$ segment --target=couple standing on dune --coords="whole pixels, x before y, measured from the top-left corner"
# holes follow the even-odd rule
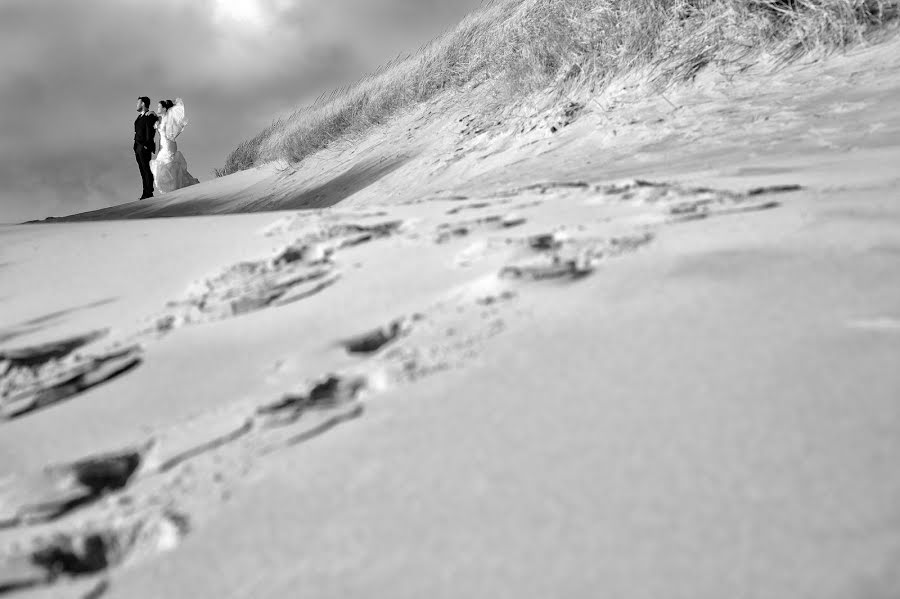
[[[135,121],[134,151],[143,183],[143,191],[140,200],[153,197],[154,190],[165,193],[200,182],[188,172],[185,158],[177,148],[176,139],[188,123],[185,113],[184,104],[181,99],[159,101],[157,108],[158,115],[149,109],[150,99],[146,96],[138,98],[137,105],[138,116]],[[156,150],[155,139],[159,133],[159,150],[155,159],[151,158]]]

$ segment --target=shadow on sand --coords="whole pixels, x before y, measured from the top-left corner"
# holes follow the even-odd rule
[[[395,156],[397,157],[374,159],[356,164],[343,173],[316,187],[296,193],[285,194],[283,197],[271,198],[248,204],[241,212],[250,212],[272,210],[267,206],[274,198],[278,205],[276,209],[283,210],[328,208],[366,188],[395,171],[411,159],[407,156]]]
[[[405,155],[373,158],[356,163],[345,171],[313,187],[308,187],[291,173],[278,173],[237,189],[224,187],[215,181],[167,194],[148,200],[130,203],[60,218],[52,218],[36,222],[85,221],[130,219],[246,213],[286,210],[317,209],[331,207],[382,179],[407,163],[413,157]]]

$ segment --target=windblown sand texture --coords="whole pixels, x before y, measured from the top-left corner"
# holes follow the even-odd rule
[[[483,123],[463,106],[434,100],[376,128],[359,142],[325,149],[290,169],[262,166],[147,201],[74,216],[52,225],[0,227],[0,593],[20,597],[371,597],[886,598],[900,596],[900,131],[900,42],[894,41],[774,69],[762,65],[732,77],[709,70],[661,95],[633,80],[608,87],[593,103]]]

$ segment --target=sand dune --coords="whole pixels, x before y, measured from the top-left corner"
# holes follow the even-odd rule
[[[153,199],[69,217],[51,226],[1,227],[0,594],[80,597],[497,596],[736,597],[895,597],[900,591],[897,458],[900,454],[900,170],[900,43],[896,41],[774,71],[760,66],[732,79],[709,72],[662,95],[632,80],[611,87],[591,104],[482,124],[460,104],[439,99],[378,129],[357,143],[329,149],[293,168],[261,167]]]

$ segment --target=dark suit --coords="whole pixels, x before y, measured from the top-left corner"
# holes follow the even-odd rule
[[[134,152],[140,170],[143,186],[142,199],[152,196],[154,179],[150,167],[150,161],[155,150],[155,145],[154,141],[156,132],[154,126],[158,119],[157,115],[150,113],[137,116],[135,121]]]

